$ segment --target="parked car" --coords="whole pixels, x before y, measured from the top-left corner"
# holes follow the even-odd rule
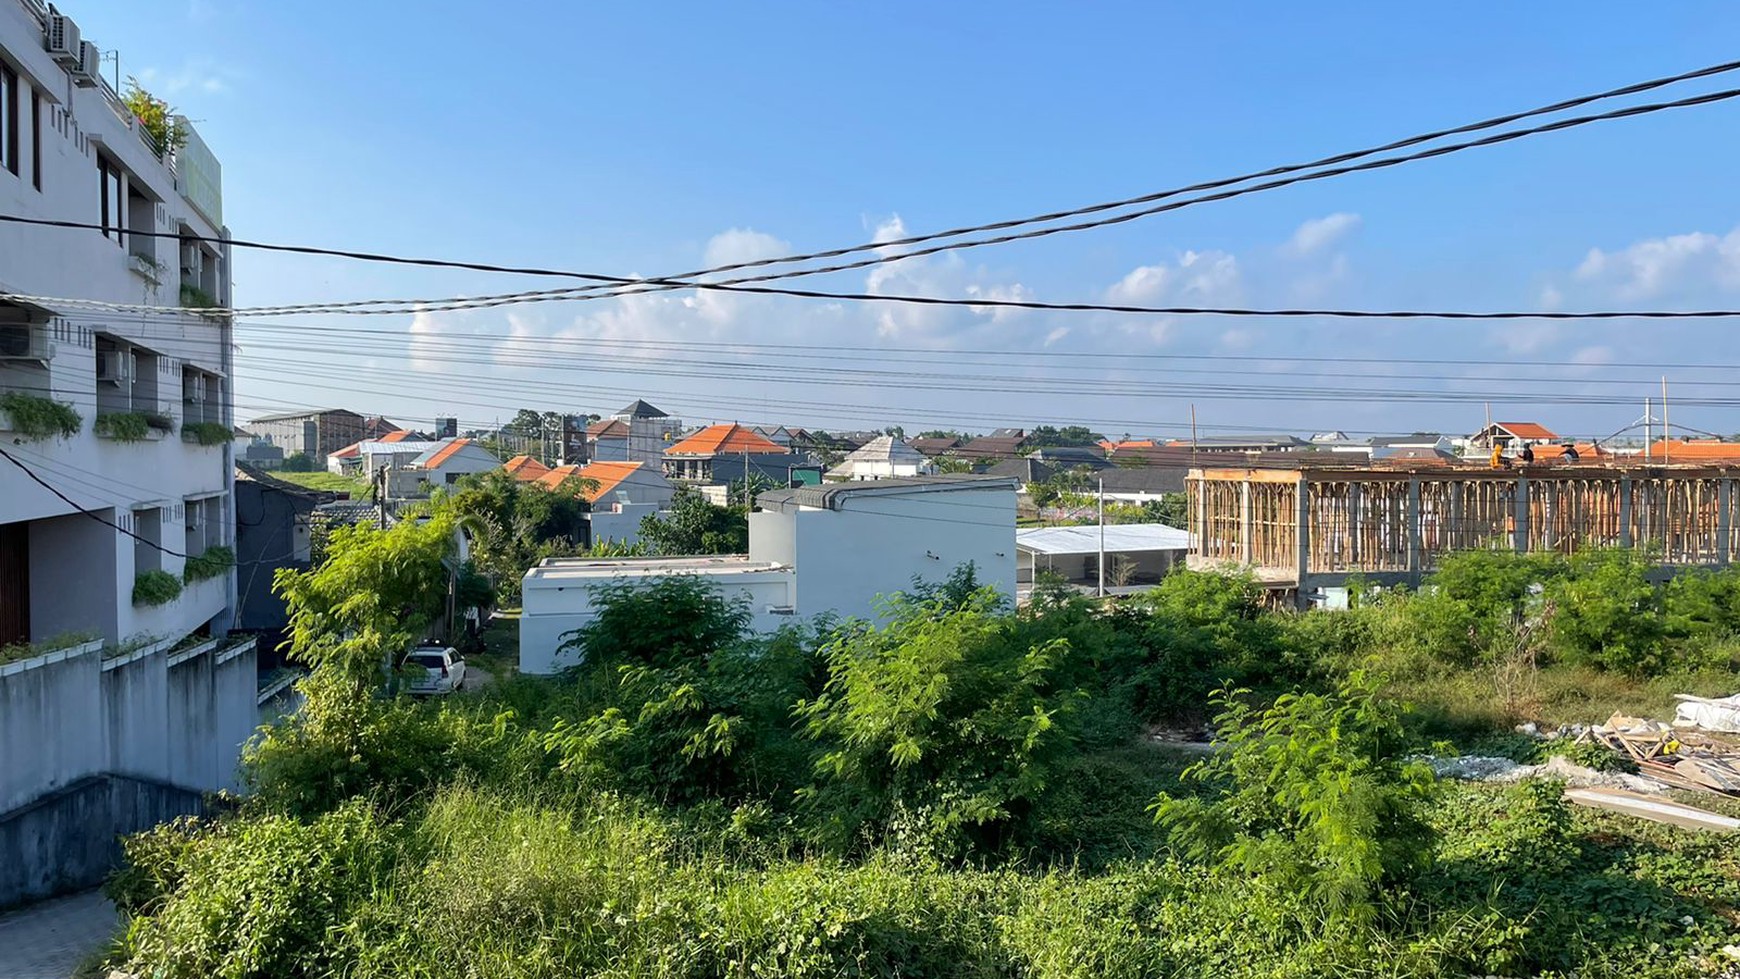
[[[457,649],[441,644],[428,644],[417,647],[406,656],[403,664],[407,669],[409,676],[406,691],[414,695],[445,695],[462,688],[467,665]],[[416,667],[422,667],[422,673],[417,672]]]

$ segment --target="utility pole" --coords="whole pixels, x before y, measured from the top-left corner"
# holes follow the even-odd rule
[[[1098,576],[1098,596],[1103,598],[1106,594],[1105,581],[1105,523],[1103,473],[1098,476],[1098,512],[1099,538],[1097,568]]]
[[[1193,459],[1198,447],[1198,440],[1196,416],[1195,406],[1191,403],[1190,408],[1191,440],[1191,447]]]
[[[1643,421],[1645,433],[1644,460],[1649,460],[1651,456],[1652,427],[1651,404],[1650,398],[1646,397]]]
[[[379,525],[382,530],[386,530],[387,510],[387,467],[383,464],[376,469],[376,492],[379,517]]]
[[[1663,414],[1662,424],[1663,444],[1663,456],[1662,460],[1664,464],[1668,463],[1670,450],[1671,434],[1669,423],[1669,414],[1667,388],[1667,383],[1665,375],[1661,378]]]

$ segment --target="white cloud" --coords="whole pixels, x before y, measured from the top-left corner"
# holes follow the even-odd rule
[[[1562,291],[1554,286],[1549,284],[1542,289],[1538,301],[1539,308],[1546,311],[1553,311],[1562,308],[1564,297]]]
[[[1614,253],[1593,247],[1575,272],[1575,278],[1607,295],[1626,300],[1695,295],[1713,290],[1740,290],[1740,228],[1721,236],[1700,232],[1640,240]]]
[[[1241,292],[1241,273],[1237,259],[1228,253],[1210,250],[1184,252],[1174,265],[1160,264],[1136,267],[1106,291],[1108,301],[1119,304],[1152,305],[1164,301],[1201,303],[1205,305],[1233,300]]]
[[[1358,214],[1347,212],[1339,212],[1306,221],[1299,226],[1286,244],[1282,246],[1281,252],[1292,257],[1305,257],[1319,253],[1335,245],[1358,229],[1363,221]]]

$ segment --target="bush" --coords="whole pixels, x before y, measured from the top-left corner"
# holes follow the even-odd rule
[[[143,413],[123,412],[125,413],[98,413],[93,424],[93,431],[100,436],[106,437],[119,442],[128,443],[144,441],[152,429]]]
[[[285,457],[281,467],[286,472],[315,472],[316,468],[314,461],[307,453],[297,452]]]
[[[181,430],[184,439],[205,447],[219,446],[235,439],[234,431],[224,424],[209,422],[183,423]]]
[[[132,603],[136,606],[161,606],[177,599],[182,591],[182,581],[172,574],[159,570],[150,570],[137,574],[132,594]]]
[[[216,577],[229,571],[236,563],[235,553],[229,546],[219,545],[206,548],[201,554],[191,556],[186,559],[183,574],[183,581],[188,584]]]
[[[70,438],[78,434],[82,427],[82,417],[71,404],[16,391],[0,393],[0,412],[4,412],[10,420],[13,433],[27,441],[40,441],[51,438],[59,439]]]
[[[1645,578],[1649,566],[1628,548],[1581,552],[1571,559],[1569,573],[1548,583],[1544,598],[1550,610],[1547,623],[1548,648],[1562,660],[1637,677],[1661,674],[1668,667],[1670,658],[1665,644],[1660,592]]]

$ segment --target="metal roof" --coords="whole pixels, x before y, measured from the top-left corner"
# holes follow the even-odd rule
[[[1154,523],[1109,525],[1104,527],[1104,547],[1106,551],[1120,553],[1175,550],[1189,550],[1190,538],[1187,532],[1167,525]],[[1101,528],[1097,525],[1017,529],[1016,535],[1017,548],[1031,552],[1052,555],[1097,553],[1101,545]]]
[[[940,474],[930,476],[893,478],[801,487],[764,492],[756,498],[757,505],[766,510],[783,510],[790,506],[840,510],[848,496],[904,495],[914,493],[969,489],[1016,489],[1019,482],[1013,478],[962,474]]]

